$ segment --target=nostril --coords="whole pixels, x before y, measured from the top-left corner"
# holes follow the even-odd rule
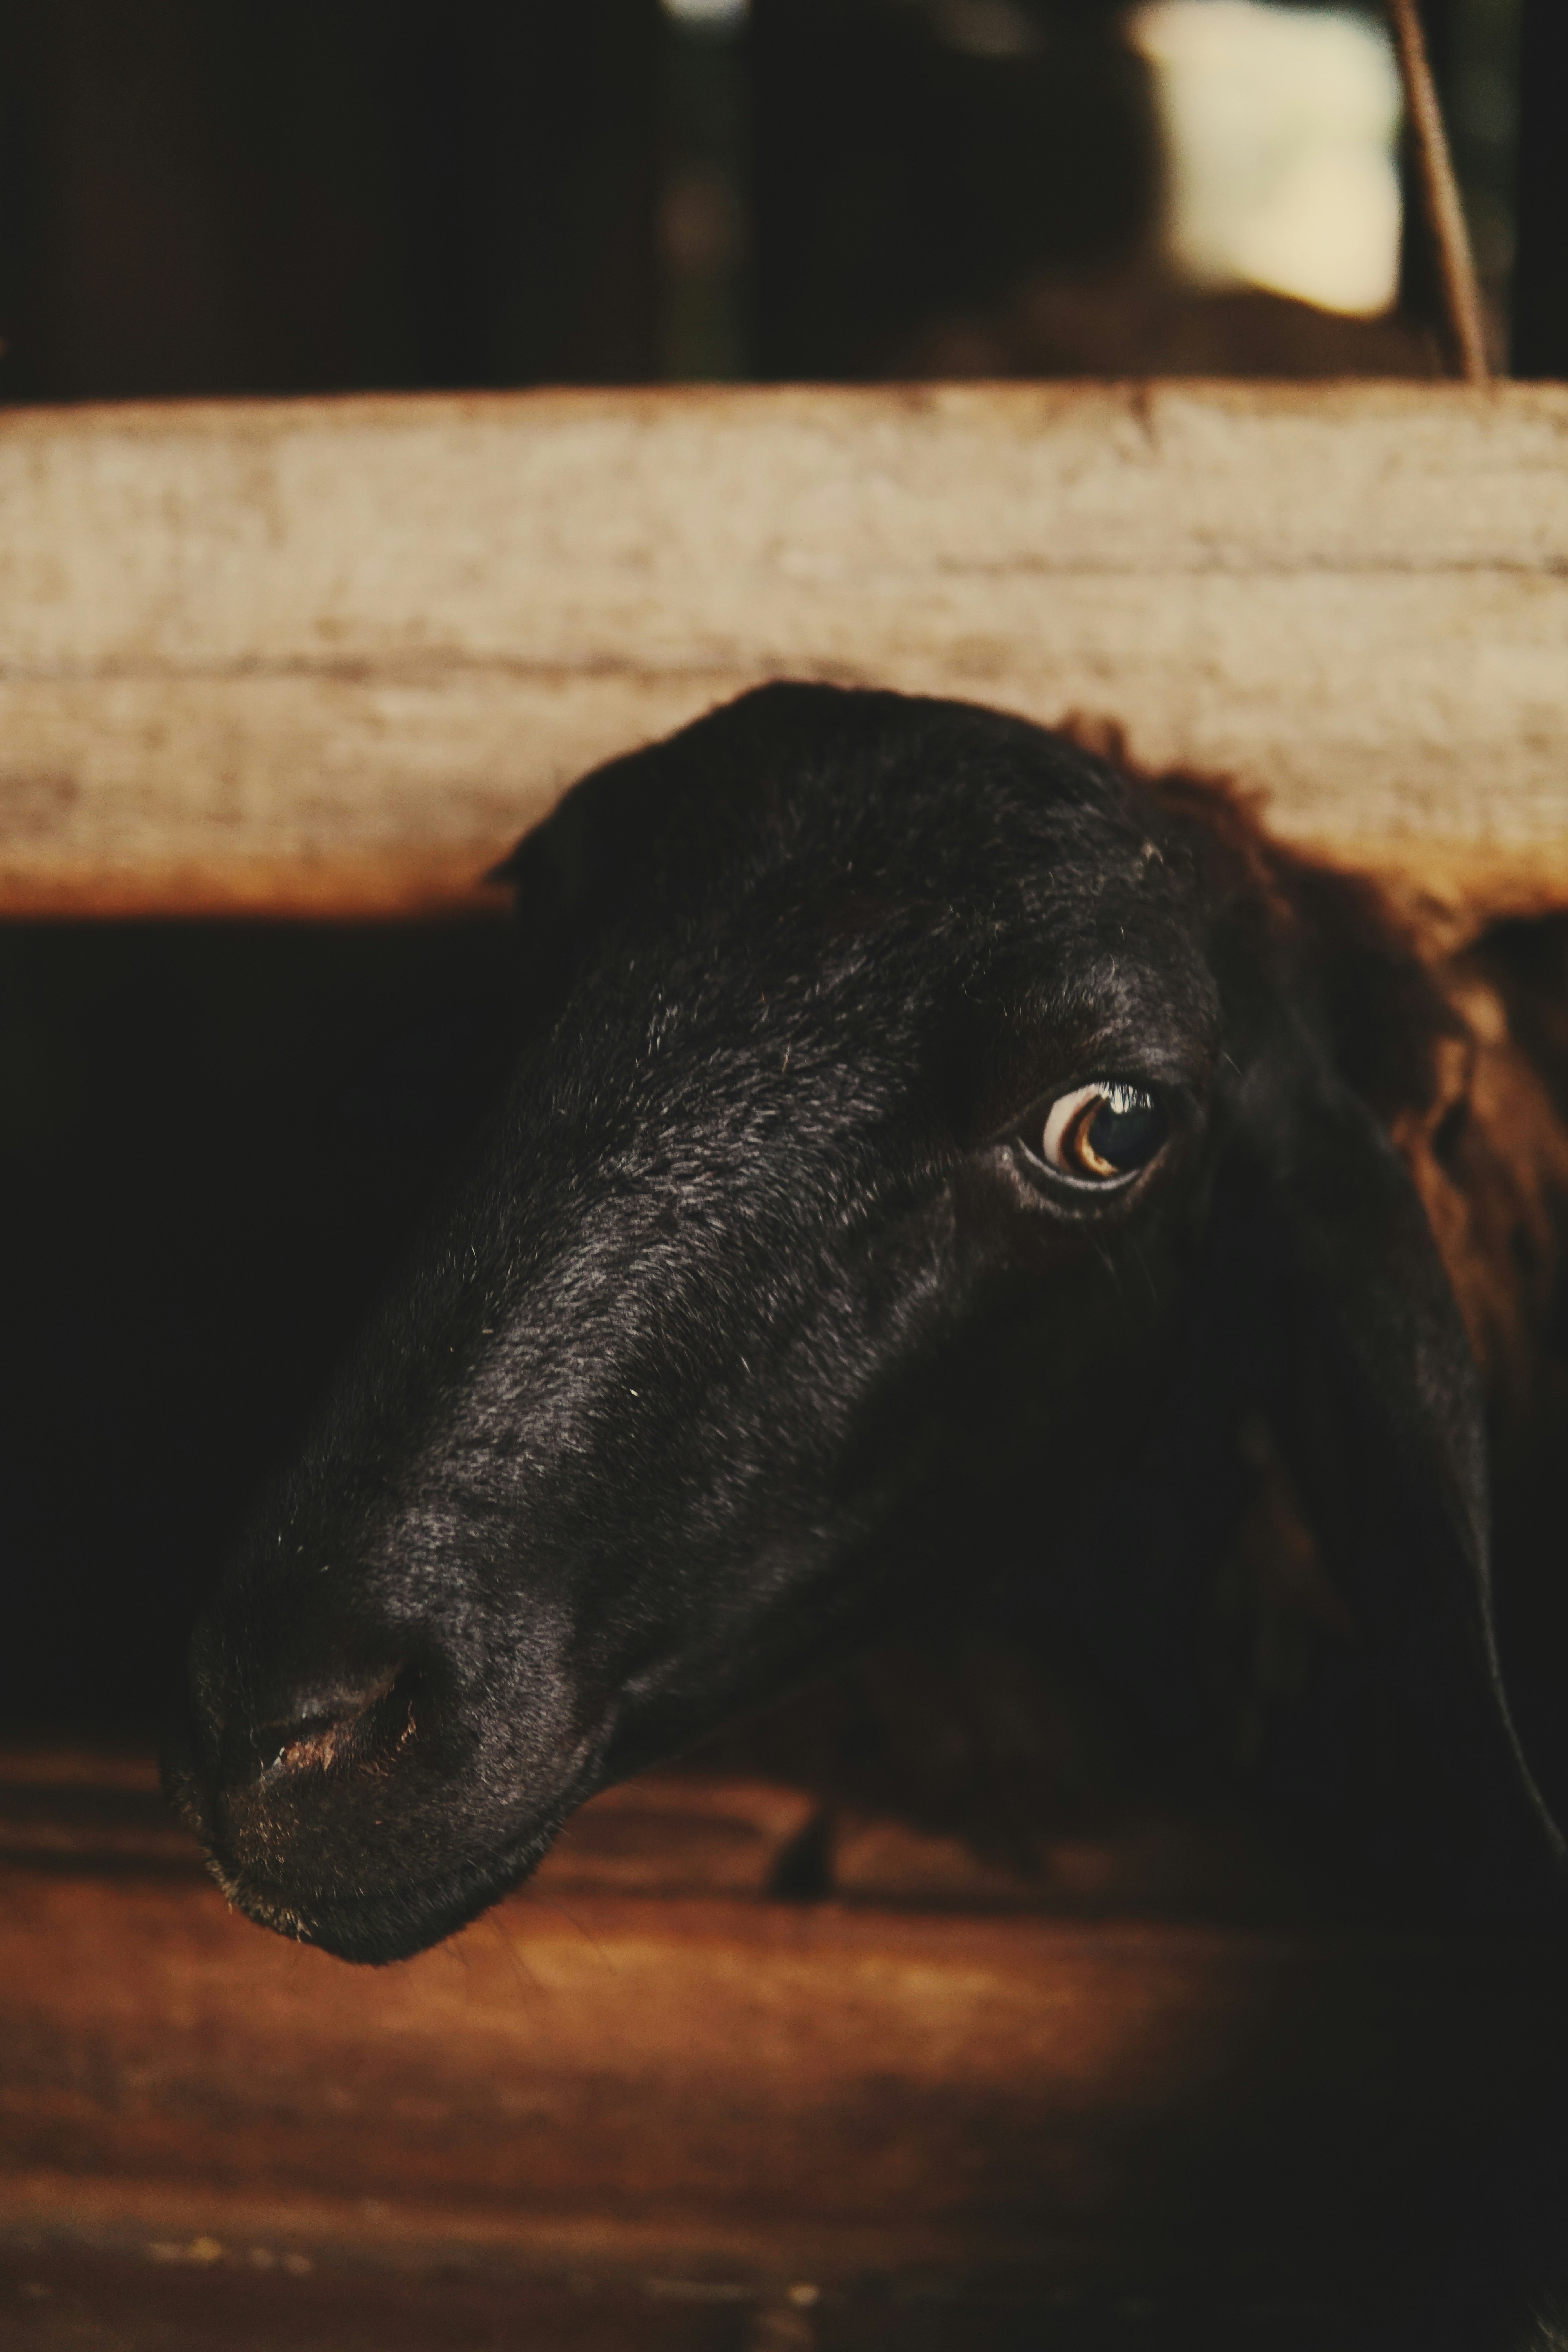
[[[401,1670],[395,1666],[371,1679],[321,1685],[299,1694],[290,1711],[255,1726],[251,1738],[256,1769],[264,1776],[324,1769],[362,1744],[370,1718],[399,1687]]]

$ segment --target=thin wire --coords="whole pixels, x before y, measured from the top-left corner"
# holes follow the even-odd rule
[[[1425,38],[1415,0],[1385,0],[1398,56],[1407,115],[1412,127],[1426,219],[1435,245],[1446,316],[1459,375],[1474,385],[1490,381],[1481,299],[1474,258]]]

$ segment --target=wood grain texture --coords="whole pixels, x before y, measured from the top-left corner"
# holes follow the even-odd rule
[[[0,1879],[0,2231],[293,2235],[412,2241],[553,2254],[678,2244],[731,2261],[787,2260],[818,2273],[1004,2263],[1082,2276],[1112,2236],[1134,2273],[1310,2278],[1392,2259],[1429,2174],[1483,2166],[1520,2121],[1523,2084],[1557,2072],[1553,1978],[1544,1956],[1468,1951],[1406,1937],[1263,1935],[1159,1924],[926,1917],[773,1903],[582,1895],[563,1907],[524,1894],[449,1946],[397,1969],[363,1972],[258,1933],[199,1884],[7,1869]],[[1391,2212],[1377,2187],[1392,2172],[1411,2206]]]
[[[1469,915],[1568,900],[1568,390],[1560,387],[1166,385],[556,394],[17,413],[0,420],[0,906],[12,912],[234,910],[384,914],[478,903],[485,867],[588,765],[781,673],[966,695],[1051,721],[1069,713],[1122,724],[1137,757],[1226,772],[1264,794],[1279,831]]]
[[[450,1944],[395,1969],[359,1970],[262,1933],[228,1911],[157,1805],[144,1756],[17,1748],[0,1754],[0,2338],[141,2351],[224,2339],[266,2347],[426,2342],[484,2340],[491,2293],[506,2292],[530,2341],[601,2346],[668,2340],[637,2324],[639,2303],[731,2311],[728,2352],[764,2341],[795,2280],[815,2283],[816,2352],[1043,2347],[1121,2344],[1109,2320],[1131,2294],[1170,2319],[1170,2341],[1239,2342],[1221,2305],[1398,2298],[1431,2280],[1433,2234],[1559,2160],[1539,2133],[1568,2079],[1557,1957],[1548,1949],[1309,1924],[1261,1929],[1131,1913],[1092,1921],[990,1908],[994,1889],[931,1873],[932,1856],[847,1817],[842,1845],[854,1900],[780,1901],[766,1892],[807,1801],[783,1783],[665,1770],[599,1800],[581,1815],[575,1851]],[[342,2300],[362,2292],[392,2332],[344,2333]],[[910,2318],[922,2296],[951,2315],[939,2336]],[[671,2324],[670,2345],[711,2340]]]

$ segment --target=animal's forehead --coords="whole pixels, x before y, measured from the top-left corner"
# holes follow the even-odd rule
[[[519,860],[521,880],[531,864],[547,871],[589,922],[607,919],[640,930],[673,923],[727,929],[742,911],[813,908],[828,930],[888,909],[921,905],[946,929],[971,929],[1020,916],[1112,930],[1133,908],[1152,917],[1187,893],[1168,862],[1168,829],[1150,796],[1063,739],[1005,716],[963,705],[818,687],[776,686],[753,692],[660,745],[585,780]]]

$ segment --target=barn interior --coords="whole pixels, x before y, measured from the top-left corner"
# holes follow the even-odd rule
[[[1004,2347],[1550,2346],[1552,2278],[1568,2294],[1568,2042],[1552,1947],[1445,1925],[1439,1903],[1351,1854],[1283,1785],[1263,1726],[1310,1671],[1310,1643],[1282,1590],[1288,1528],[1215,1573],[1224,1693],[1200,1738],[1162,1737],[1062,1632],[992,1594],[936,1609],[821,1684],[587,1809],[532,1885],[443,1952],[371,1980],[230,1918],[157,1794],[155,1754],[193,1607],[472,1132],[503,1070],[509,931],[500,895],[405,919],[323,898],[227,918],[109,892],[46,903],[12,880],[0,931],[0,1534],[9,1635],[0,1654],[0,2336],[40,2347]],[[781,0],[493,4],[14,0],[0,9],[0,400],[6,407],[566,387],[1211,378],[1441,382],[1454,357],[1383,21],[1374,12],[1235,0]],[[1493,369],[1526,381],[1568,376],[1563,26],[1532,0],[1432,0],[1422,9],[1477,255]],[[1313,36],[1335,36],[1322,104],[1359,121],[1350,279],[1281,235],[1273,259],[1222,249],[1223,205],[1189,163],[1217,100],[1191,42],[1207,13],[1299,99]],[[1496,967],[1568,1003],[1568,915],[1498,908],[1478,931]],[[1512,1538],[1531,1555],[1560,1549],[1549,1483]],[[24,792],[0,801],[10,843],[52,821]]]

